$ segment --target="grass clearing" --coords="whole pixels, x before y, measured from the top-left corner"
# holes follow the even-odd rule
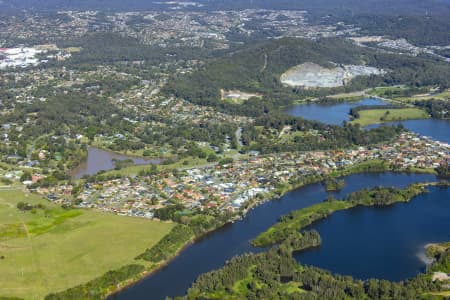
[[[82,49],[79,47],[67,47],[69,48],[65,48],[64,50],[70,53],[77,53],[81,52]]]
[[[406,120],[421,119],[425,119],[430,118],[426,111],[416,108],[402,108],[400,109],[377,109],[363,110],[359,112],[360,117],[352,121],[352,123],[356,123],[362,126],[387,122],[400,121]]]
[[[137,262],[133,259],[147,248],[153,246],[173,228],[174,224],[151,221],[144,219],[124,217],[91,211],[77,210],[64,210],[51,204],[45,200],[33,195],[26,196],[21,190],[0,191],[0,255],[5,257],[0,263],[0,296],[11,297],[19,297],[27,299],[41,299],[51,292],[61,291],[103,275],[107,271],[117,269],[128,264]],[[35,213],[19,211],[16,206],[19,201],[28,202],[35,205],[40,203],[46,205],[47,211],[39,210]],[[9,232],[13,230],[19,230],[20,234],[12,237]],[[143,260],[139,264],[146,264]],[[20,231],[20,226],[25,231]]]

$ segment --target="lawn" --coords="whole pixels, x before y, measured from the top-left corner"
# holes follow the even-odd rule
[[[362,126],[366,126],[372,124],[397,121],[417,119],[424,119],[429,118],[429,115],[423,110],[416,108],[403,108],[399,109],[378,109],[364,110],[359,112],[360,117],[352,121],[352,123],[357,123]]]
[[[50,292],[61,291],[103,275],[107,271],[119,268],[130,263],[137,263],[133,259],[147,248],[152,246],[171,230],[172,224],[119,216],[91,211],[79,210],[63,210],[34,195],[27,196],[19,189],[17,190],[0,190],[0,239],[0,256],[5,256],[0,261],[0,296],[13,296],[28,299],[41,299]],[[36,213],[19,211],[16,206],[19,201],[35,204],[41,203],[47,207],[47,212],[39,208]],[[18,227],[23,228],[24,232],[19,229],[15,238],[10,229]],[[1,230],[8,227],[9,231]]]

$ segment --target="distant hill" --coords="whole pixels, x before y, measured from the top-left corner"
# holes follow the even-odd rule
[[[296,9],[307,10],[313,14],[366,14],[364,13],[377,14],[393,15],[404,14],[445,14],[450,13],[450,1],[446,0],[353,0],[215,0],[211,1],[205,0],[212,5],[219,8],[254,8],[277,9]]]
[[[203,7],[199,8],[189,6],[188,9],[200,9],[204,10],[225,9],[244,9],[249,8],[282,9],[307,10],[314,14],[326,14],[347,13],[358,14],[362,13],[385,14],[391,15],[398,14],[445,14],[450,13],[450,1],[446,0],[367,0],[363,1],[359,0],[199,0],[194,1],[203,4]],[[0,0],[0,9],[64,10],[62,9],[81,10],[93,9],[100,10],[117,10],[121,11],[140,10],[154,10],[167,8],[166,6],[156,3],[165,1],[133,0],[22,0]]]

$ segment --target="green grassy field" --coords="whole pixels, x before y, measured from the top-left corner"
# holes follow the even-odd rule
[[[366,126],[372,124],[396,121],[418,119],[424,119],[429,118],[428,114],[423,110],[416,108],[403,108],[399,109],[378,109],[364,110],[359,112],[360,117],[352,121],[352,123],[357,123],[362,126]]]
[[[429,100],[433,99],[444,100],[450,100],[450,90],[448,89],[436,94],[435,93],[430,86],[429,93],[423,92],[425,93],[417,93],[410,96],[400,96],[395,94],[404,90],[408,90],[408,87],[379,87],[374,89],[367,91],[367,94],[377,96],[389,98],[399,101],[406,102],[404,103],[412,102],[420,100]]]
[[[5,256],[0,261],[0,297],[19,297],[27,299],[41,299],[50,292],[61,291],[103,275],[107,271],[119,268],[130,263],[135,263],[134,258],[148,248],[155,244],[173,228],[173,224],[150,221],[145,219],[122,217],[110,214],[78,210],[64,210],[49,203],[45,200],[33,195],[27,196],[20,190],[8,190],[0,189],[0,257]],[[47,210],[38,209],[36,213],[19,211],[16,206],[20,200],[35,205],[40,203],[46,206]],[[4,228],[10,227],[19,229],[12,233]]]

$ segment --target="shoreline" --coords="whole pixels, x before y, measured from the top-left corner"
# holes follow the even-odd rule
[[[141,282],[145,279],[151,276],[169,264],[183,252],[197,241],[212,233],[221,229],[228,224],[230,224],[243,219],[246,217],[247,213],[258,206],[270,201],[278,199],[290,192],[311,184],[315,184],[321,182],[325,178],[317,177],[311,181],[298,183],[299,184],[291,184],[288,188],[284,189],[279,195],[273,192],[268,193],[265,197],[257,201],[250,203],[248,207],[242,210],[243,211],[223,224],[206,232],[200,236],[192,239],[178,250],[171,258],[157,264],[154,269],[142,273],[141,276],[127,280],[124,284],[117,288],[107,292],[104,299],[113,299],[113,296],[128,288]],[[364,170],[360,172],[354,172],[351,170],[346,169],[337,171],[340,173],[330,175],[333,177],[339,177],[365,173],[384,173],[388,172],[397,173],[408,173],[406,170],[399,169],[399,170],[370,171]],[[416,174],[430,174],[429,170],[425,169],[419,169],[409,173]],[[366,161],[359,164],[360,165],[371,161]]]
[[[141,282],[145,279],[151,276],[162,269],[167,266],[183,252],[192,245],[196,242],[196,238],[193,238],[177,250],[175,254],[170,258],[155,264],[153,269],[149,269],[134,278],[131,278],[121,283],[119,283],[117,287],[112,290],[108,289],[105,295],[104,299],[114,298],[115,295]]]
[[[394,195],[401,196],[401,199],[392,198],[381,204],[373,201],[367,202],[363,201],[359,202],[350,202],[345,199],[329,202],[325,200],[314,205],[290,212],[289,215],[290,217],[288,221],[280,220],[265,231],[261,232],[258,236],[251,241],[252,245],[256,247],[268,247],[281,243],[288,238],[292,231],[298,231],[303,230],[317,222],[327,219],[336,212],[350,210],[359,207],[391,206],[400,203],[408,203],[420,195],[428,192],[427,187],[431,185],[427,183],[417,183],[409,186],[405,189],[398,189]],[[402,194],[403,190],[411,194],[405,197]],[[373,189],[371,189],[365,194],[369,196]],[[386,187],[382,187],[385,191]]]
[[[233,218],[221,225],[205,232],[200,236],[191,238],[190,240],[179,248],[172,257],[169,258],[154,265],[154,268],[145,271],[138,276],[125,281],[123,283],[119,284],[120,286],[112,290],[107,292],[104,299],[109,299],[113,297],[122,291],[139,283],[145,279],[152,276],[155,273],[167,266],[181,254],[196,242],[221,229],[227,225],[235,222],[238,218]]]
[[[123,159],[133,159],[131,160],[138,159],[147,162],[143,164],[137,164],[133,162],[133,166],[150,166],[154,165],[158,166],[163,165],[165,158],[151,157],[147,157],[135,155],[131,155],[94,146],[87,145],[87,151],[85,156],[80,163],[79,163],[68,172],[71,178],[76,180],[81,179],[84,175],[78,178],[77,178],[80,172],[80,170],[86,167],[88,162],[89,154],[89,149],[93,149],[106,152],[112,155],[117,155],[127,157]],[[101,170],[96,173],[88,176],[96,176],[99,172],[103,171],[107,172],[115,170],[114,167],[108,170]],[[87,175],[89,174],[84,174]]]

